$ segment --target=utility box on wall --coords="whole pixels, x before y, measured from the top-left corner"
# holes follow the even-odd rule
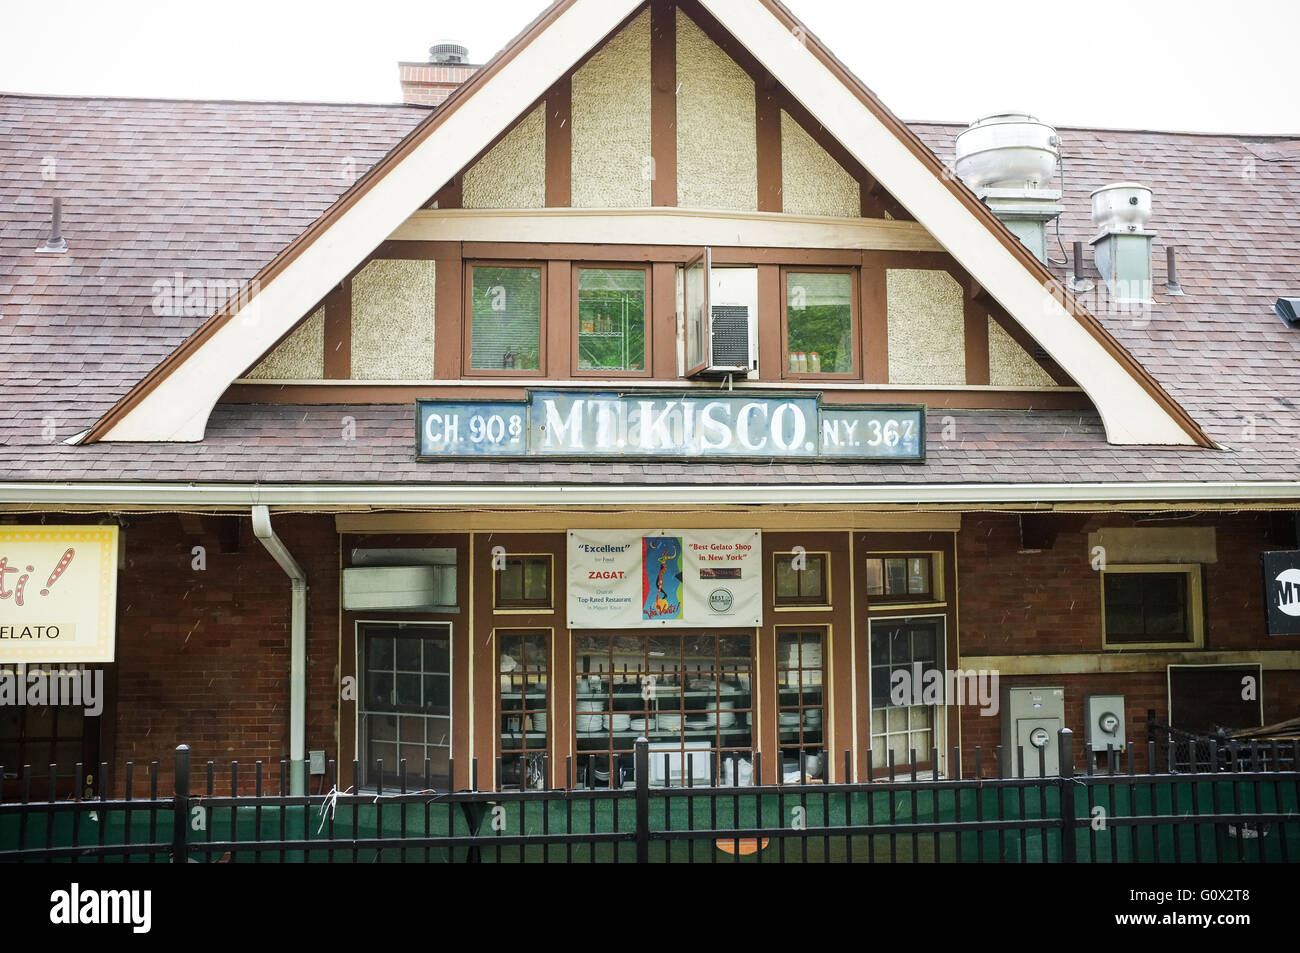
[[[1059,686],[1035,687],[1016,687],[1004,686],[1001,691],[1002,741],[1004,756],[1009,762],[1008,776],[1019,777],[1055,776],[1059,770],[1058,731],[1065,726],[1064,689]],[[1023,749],[1023,775],[1021,769],[1019,749]]]
[[[1105,752],[1110,748],[1123,751],[1127,742],[1123,695],[1089,695],[1085,701],[1085,741],[1091,751],[1098,752]]]

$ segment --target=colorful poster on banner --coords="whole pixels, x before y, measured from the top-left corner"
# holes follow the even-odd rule
[[[629,628],[663,626],[695,627],[722,626],[746,627],[762,624],[761,536],[758,530],[675,530],[571,531],[568,535],[567,609],[569,626],[576,629]]]
[[[0,526],[0,663],[89,663],[114,661],[118,526],[31,526]]]
[[[643,560],[642,573],[642,619],[648,621],[663,621],[683,618],[682,541],[680,537],[642,537]]]

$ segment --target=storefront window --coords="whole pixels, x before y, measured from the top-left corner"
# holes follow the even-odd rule
[[[578,290],[577,367],[581,371],[640,372],[646,368],[645,306],[646,302],[646,273],[644,269],[580,268],[578,272]]]
[[[503,788],[541,788],[545,786],[547,745],[549,734],[548,699],[549,669],[548,633],[544,631],[497,632],[497,656],[500,726],[501,784]]]
[[[777,644],[778,722],[781,756],[780,778],[784,782],[799,782],[805,774],[810,780],[822,778],[826,769],[824,674],[824,629],[779,630]]]
[[[778,606],[788,606],[829,605],[829,600],[826,588],[828,555],[824,553],[786,553],[773,553],[774,604]]]
[[[866,558],[867,593],[873,602],[897,601],[906,602],[932,601],[935,597],[933,585],[932,557],[927,554],[901,555],[873,556]]]
[[[822,375],[832,374],[850,376],[854,373],[853,280],[849,273],[821,272],[789,272],[786,277],[787,376]]]
[[[398,785],[400,759],[406,759],[408,787],[413,780],[423,780],[427,758],[431,782],[438,786],[447,786],[451,739],[450,698],[450,626],[441,623],[432,625],[367,623],[360,626],[358,638],[358,670],[361,675],[359,718],[359,744],[363,786],[374,787],[381,781],[386,789]]]
[[[649,784],[662,786],[708,785],[713,777],[725,784],[753,782],[753,707],[752,702],[753,640],[751,635],[680,635],[631,632],[580,636],[575,641],[575,688],[576,784],[595,787],[631,786],[634,782],[634,741],[643,734],[650,742]]]
[[[871,700],[871,736],[873,768],[886,768],[890,751],[897,766],[911,764],[913,750],[918,764],[930,763],[932,749],[940,744],[940,736],[936,733],[942,717],[942,696],[928,697],[924,691],[924,673],[938,670],[942,687],[944,617],[872,619],[870,632]],[[917,685],[918,664],[923,683]]]
[[[494,604],[497,609],[550,609],[552,605],[552,557],[548,555],[508,556],[503,568],[494,573]]]
[[[477,265],[472,268],[472,292],[470,369],[484,371],[537,371],[540,367],[542,297],[542,270],[538,267],[522,267]]]

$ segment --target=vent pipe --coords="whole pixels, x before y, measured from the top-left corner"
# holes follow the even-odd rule
[[[1167,269],[1166,292],[1169,295],[1181,296],[1185,294],[1177,278],[1176,257],[1176,246],[1171,245],[1167,247]]]
[[[35,250],[39,253],[65,253],[68,248],[66,241],[61,234],[62,202],[60,197],[53,197],[51,229],[50,234],[45,243]]]

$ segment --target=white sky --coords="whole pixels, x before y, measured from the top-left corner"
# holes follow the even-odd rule
[[[966,0],[786,0],[793,11],[903,119],[966,120],[1008,109],[1027,110],[1054,124],[1300,135],[1300,82],[1296,72],[1300,1],[1260,0],[1234,4],[1218,0],[988,0],[980,5]],[[430,43],[447,37],[466,44],[475,63],[487,60],[547,5],[546,0],[222,0],[218,4],[167,0],[0,0],[0,90],[13,92],[238,99],[388,102],[399,100],[396,60],[425,60]]]

